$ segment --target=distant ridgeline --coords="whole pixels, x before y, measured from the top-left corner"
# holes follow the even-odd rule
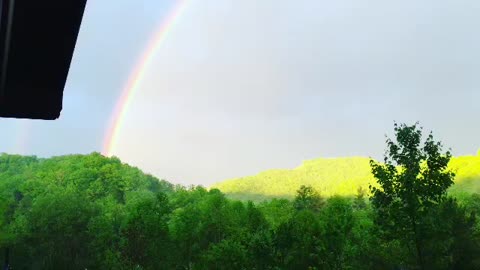
[[[273,198],[285,198],[289,199],[294,197],[296,191],[302,185],[309,185],[316,189],[323,196],[328,197],[334,195],[352,196],[356,195],[359,187],[367,191],[370,184],[376,185],[376,182],[371,173],[369,162],[369,158],[361,157],[349,157],[345,158],[323,158],[306,161],[301,165],[294,169],[279,169],[264,171],[254,176],[250,176],[224,181],[213,185],[209,188],[217,188],[229,197],[233,199],[260,201]],[[460,196],[465,193],[480,193],[480,150],[477,156],[467,156],[453,157],[449,166],[456,174],[455,184],[450,189],[450,194]]]
[[[34,192],[53,192],[56,188],[80,191],[93,200],[100,199],[109,196],[115,196],[116,200],[122,201],[138,193],[154,193],[161,191],[168,193],[173,192],[177,186],[148,174],[144,174],[141,170],[123,163],[117,157],[109,158],[105,157],[98,153],[94,153],[87,155],[70,155],[47,158],[38,158],[34,156],[27,156],[0,154],[0,209],[2,204],[2,199],[13,200],[12,190]],[[367,191],[370,184],[377,185],[370,171],[369,159],[364,157],[350,157],[346,158],[323,158],[306,161],[300,166],[294,169],[279,169],[262,172],[257,175],[224,181],[209,187],[218,189],[233,199],[260,201],[276,198],[292,199],[301,185],[309,185],[316,189],[324,198],[334,195],[355,196],[359,187]],[[451,158],[450,167],[456,174],[455,184],[449,190],[450,194],[457,196],[472,193],[480,193],[480,153],[476,156],[463,156]]]

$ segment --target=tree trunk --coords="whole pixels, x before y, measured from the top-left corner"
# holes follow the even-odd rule
[[[426,269],[424,267],[424,262],[423,253],[418,239],[417,238],[415,242],[416,246],[417,254],[417,258],[419,266],[420,269],[422,270]]]
[[[5,248],[5,255],[4,268],[2,269],[7,270],[9,269],[9,248],[7,248],[9,247]]]
[[[418,234],[417,226],[415,217],[413,217],[412,220],[412,224],[414,232],[414,240],[416,249],[417,257],[417,263],[419,267],[420,270],[424,270],[425,269],[424,264],[423,252],[422,248]]]

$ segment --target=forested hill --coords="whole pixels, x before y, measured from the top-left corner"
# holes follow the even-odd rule
[[[275,199],[267,202],[257,203],[230,200],[217,189],[176,186],[143,173],[139,169],[124,164],[116,158],[108,158],[94,152],[89,155],[73,155],[49,158],[26,157],[14,155],[0,155],[0,264],[8,262],[13,269],[145,269],[239,270],[336,269],[419,269],[415,254],[411,252],[411,233],[396,233],[396,229],[404,231],[405,210],[404,204],[395,204],[394,215],[385,216],[380,208],[363,197],[348,198],[337,196],[324,198],[309,186],[299,187],[293,200]],[[425,258],[424,265],[435,265],[430,269],[480,269],[480,261],[476,255],[480,253],[479,222],[475,217],[480,213],[480,194],[471,194],[458,201],[446,197],[432,205],[424,203],[423,211],[416,216],[421,222],[419,237],[426,245],[421,249],[432,256]],[[340,162],[333,160],[319,160],[307,162],[295,170],[311,175],[322,176],[327,179],[341,169],[343,179],[358,176],[359,181],[364,181],[363,176],[369,178],[368,159],[350,158]],[[473,184],[465,179],[478,177],[479,157],[464,157],[453,159],[451,166],[457,168],[461,183]],[[394,238],[382,238],[383,234],[378,233],[385,218],[390,218],[388,225]],[[410,194],[416,198],[426,195],[419,192]],[[311,184],[319,187],[312,176]],[[442,182],[437,179],[431,186]],[[271,178],[272,183],[279,178]]]
[[[346,158],[322,158],[306,161],[301,165],[293,169],[278,169],[265,171],[253,176],[249,176],[225,181],[212,185],[211,188],[217,188],[229,197],[233,199],[260,201],[273,198],[293,198],[299,187],[303,185],[309,185],[319,191],[322,196],[329,197],[333,195],[341,195],[348,196],[357,194],[358,187],[368,190],[369,184],[375,185],[376,183],[371,173],[369,162],[369,158],[363,157],[348,157]],[[477,156],[465,156],[453,157],[450,163],[450,167],[456,174],[455,184],[449,191],[455,195],[459,195],[463,193],[471,193],[480,192],[480,150]]]
[[[7,205],[13,200],[18,200],[22,198],[15,198],[15,194],[22,197],[29,195],[36,196],[53,195],[57,192],[63,193],[67,191],[78,194],[91,201],[112,197],[119,201],[124,201],[126,197],[138,192],[172,192],[174,188],[172,184],[150,175],[145,174],[137,168],[124,164],[117,158],[107,158],[98,153],[93,153],[89,155],[70,155],[47,158],[40,158],[33,156],[25,156],[4,154],[0,154],[0,210],[2,205]]]
[[[172,194],[176,188],[171,184],[144,173],[137,168],[126,165],[116,158],[107,158],[98,153],[94,153],[87,155],[71,155],[48,158],[38,158],[34,156],[27,156],[0,154],[0,266],[5,262],[4,254],[9,250],[12,269],[135,269],[127,267],[128,263],[123,260],[131,255],[120,256],[118,250],[125,252],[140,248],[134,244],[125,244],[127,238],[123,230],[136,225],[127,223],[130,219],[139,220],[134,214],[142,210],[143,205],[155,201],[162,200],[162,196]],[[140,228],[138,233],[145,233]]]

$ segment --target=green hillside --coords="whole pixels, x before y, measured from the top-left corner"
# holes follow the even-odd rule
[[[171,183],[158,179],[151,175],[145,174],[139,169],[123,163],[118,158],[106,158],[97,152],[89,155],[70,155],[47,158],[39,158],[35,156],[27,156],[0,154],[0,212],[3,206],[16,200],[15,194],[21,194],[22,198],[29,194],[36,196],[52,194],[67,190],[80,193],[85,196],[87,200],[92,201],[102,200],[113,196],[115,200],[123,201],[132,194],[141,193],[172,192],[174,187]]]
[[[302,185],[309,185],[319,191],[324,196],[329,197],[335,195],[342,195],[346,196],[355,195],[359,187],[367,189],[370,184],[377,185],[370,171],[369,158],[361,157],[348,157],[346,158],[322,158],[306,161],[301,165],[293,169],[280,169],[264,171],[256,175],[228,180],[212,185],[211,188],[217,188],[226,194],[231,198],[235,199],[259,201],[272,198],[285,198],[290,199],[294,197],[296,191]],[[451,158],[450,167],[456,174],[456,184],[451,188],[450,193],[457,195],[467,193],[480,192],[480,151],[478,156],[463,156]]]
[[[116,157],[108,158],[94,152],[89,155],[73,155],[49,158],[0,154],[0,263],[8,260],[13,269],[190,269],[194,270],[299,269],[418,269],[415,254],[411,253],[408,245],[400,245],[401,241],[408,241],[409,234],[395,233],[395,239],[384,238],[378,233],[384,216],[376,206],[359,197],[353,199],[339,196],[323,198],[310,187],[299,188],[293,200],[276,199],[260,203],[244,202],[229,199],[217,189],[176,186],[158,179],[122,162]],[[422,230],[435,233],[421,233],[422,240],[429,244],[423,249],[433,255],[425,264],[436,266],[431,269],[480,269],[477,255],[480,251],[480,222],[475,218],[480,212],[480,193],[474,193],[458,202],[447,198],[418,214]],[[370,177],[368,159],[362,158],[312,160],[293,170],[276,170],[260,174],[267,184],[288,174],[297,177],[288,184],[295,185],[303,179],[325,179],[323,193],[330,194],[336,189],[348,194],[357,183],[368,184]],[[450,165],[460,175],[455,192],[464,192],[467,188],[478,191],[478,172],[480,156],[455,158]],[[403,230],[404,208],[400,208],[387,217],[395,223],[391,230]],[[271,188],[259,192],[274,190],[288,197],[289,189]]]
[[[395,127],[402,151],[394,153],[393,164],[403,164],[403,171],[390,174],[387,167],[381,166],[375,170],[382,189],[374,192],[369,203],[364,196],[348,197],[333,194],[354,195],[359,187],[366,187],[373,182],[368,159],[359,157],[311,160],[292,170],[272,170],[254,176],[222,183],[219,187],[236,198],[260,200],[276,197],[284,197],[292,199],[274,199],[258,203],[228,199],[220,190],[194,186],[173,185],[122,162],[117,157],[105,157],[97,153],[46,158],[0,154],[0,262],[11,265],[6,269],[101,269],[138,270],[161,269],[221,270],[354,269],[480,269],[480,219],[480,156],[465,156],[452,159],[438,151],[434,142],[428,139],[420,154],[414,147],[420,135],[416,126]],[[422,165],[424,155],[429,166],[421,174],[426,181],[411,177]],[[457,174],[456,184],[452,185],[452,174],[443,172],[449,161],[451,169]],[[456,198],[444,196],[449,187]],[[417,251],[412,253],[412,243]]]

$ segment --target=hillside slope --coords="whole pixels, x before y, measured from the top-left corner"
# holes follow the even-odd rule
[[[15,193],[22,197],[26,194],[31,193],[35,195],[53,193],[58,190],[63,191],[67,189],[84,194],[88,200],[98,200],[115,193],[115,199],[122,200],[131,193],[140,192],[149,192],[153,193],[159,191],[172,192],[174,188],[172,184],[147,174],[136,168],[123,163],[118,158],[107,158],[98,153],[94,153],[87,155],[70,155],[47,158],[40,158],[33,156],[10,155],[2,153],[0,157],[0,211],[3,211],[1,206],[16,200]]]
[[[271,198],[292,198],[298,188],[302,185],[310,185],[319,191],[323,196],[342,195],[348,196],[356,194],[359,187],[367,189],[370,184],[375,185],[376,183],[370,171],[369,158],[361,157],[347,157],[345,158],[322,158],[306,161],[301,165],[293,169],[282,169],[270,170],[262,172],[257,175],[228,180],[212,185],[211,188],[217,188],[228,195],[231,198],[237,199],[259,201]],[[455,184],[451,189],[451,193],[467,193],[480,192],[480,157],[480,153],[476,156],[463,156],[451,158],[450,167],[456,174]]]

